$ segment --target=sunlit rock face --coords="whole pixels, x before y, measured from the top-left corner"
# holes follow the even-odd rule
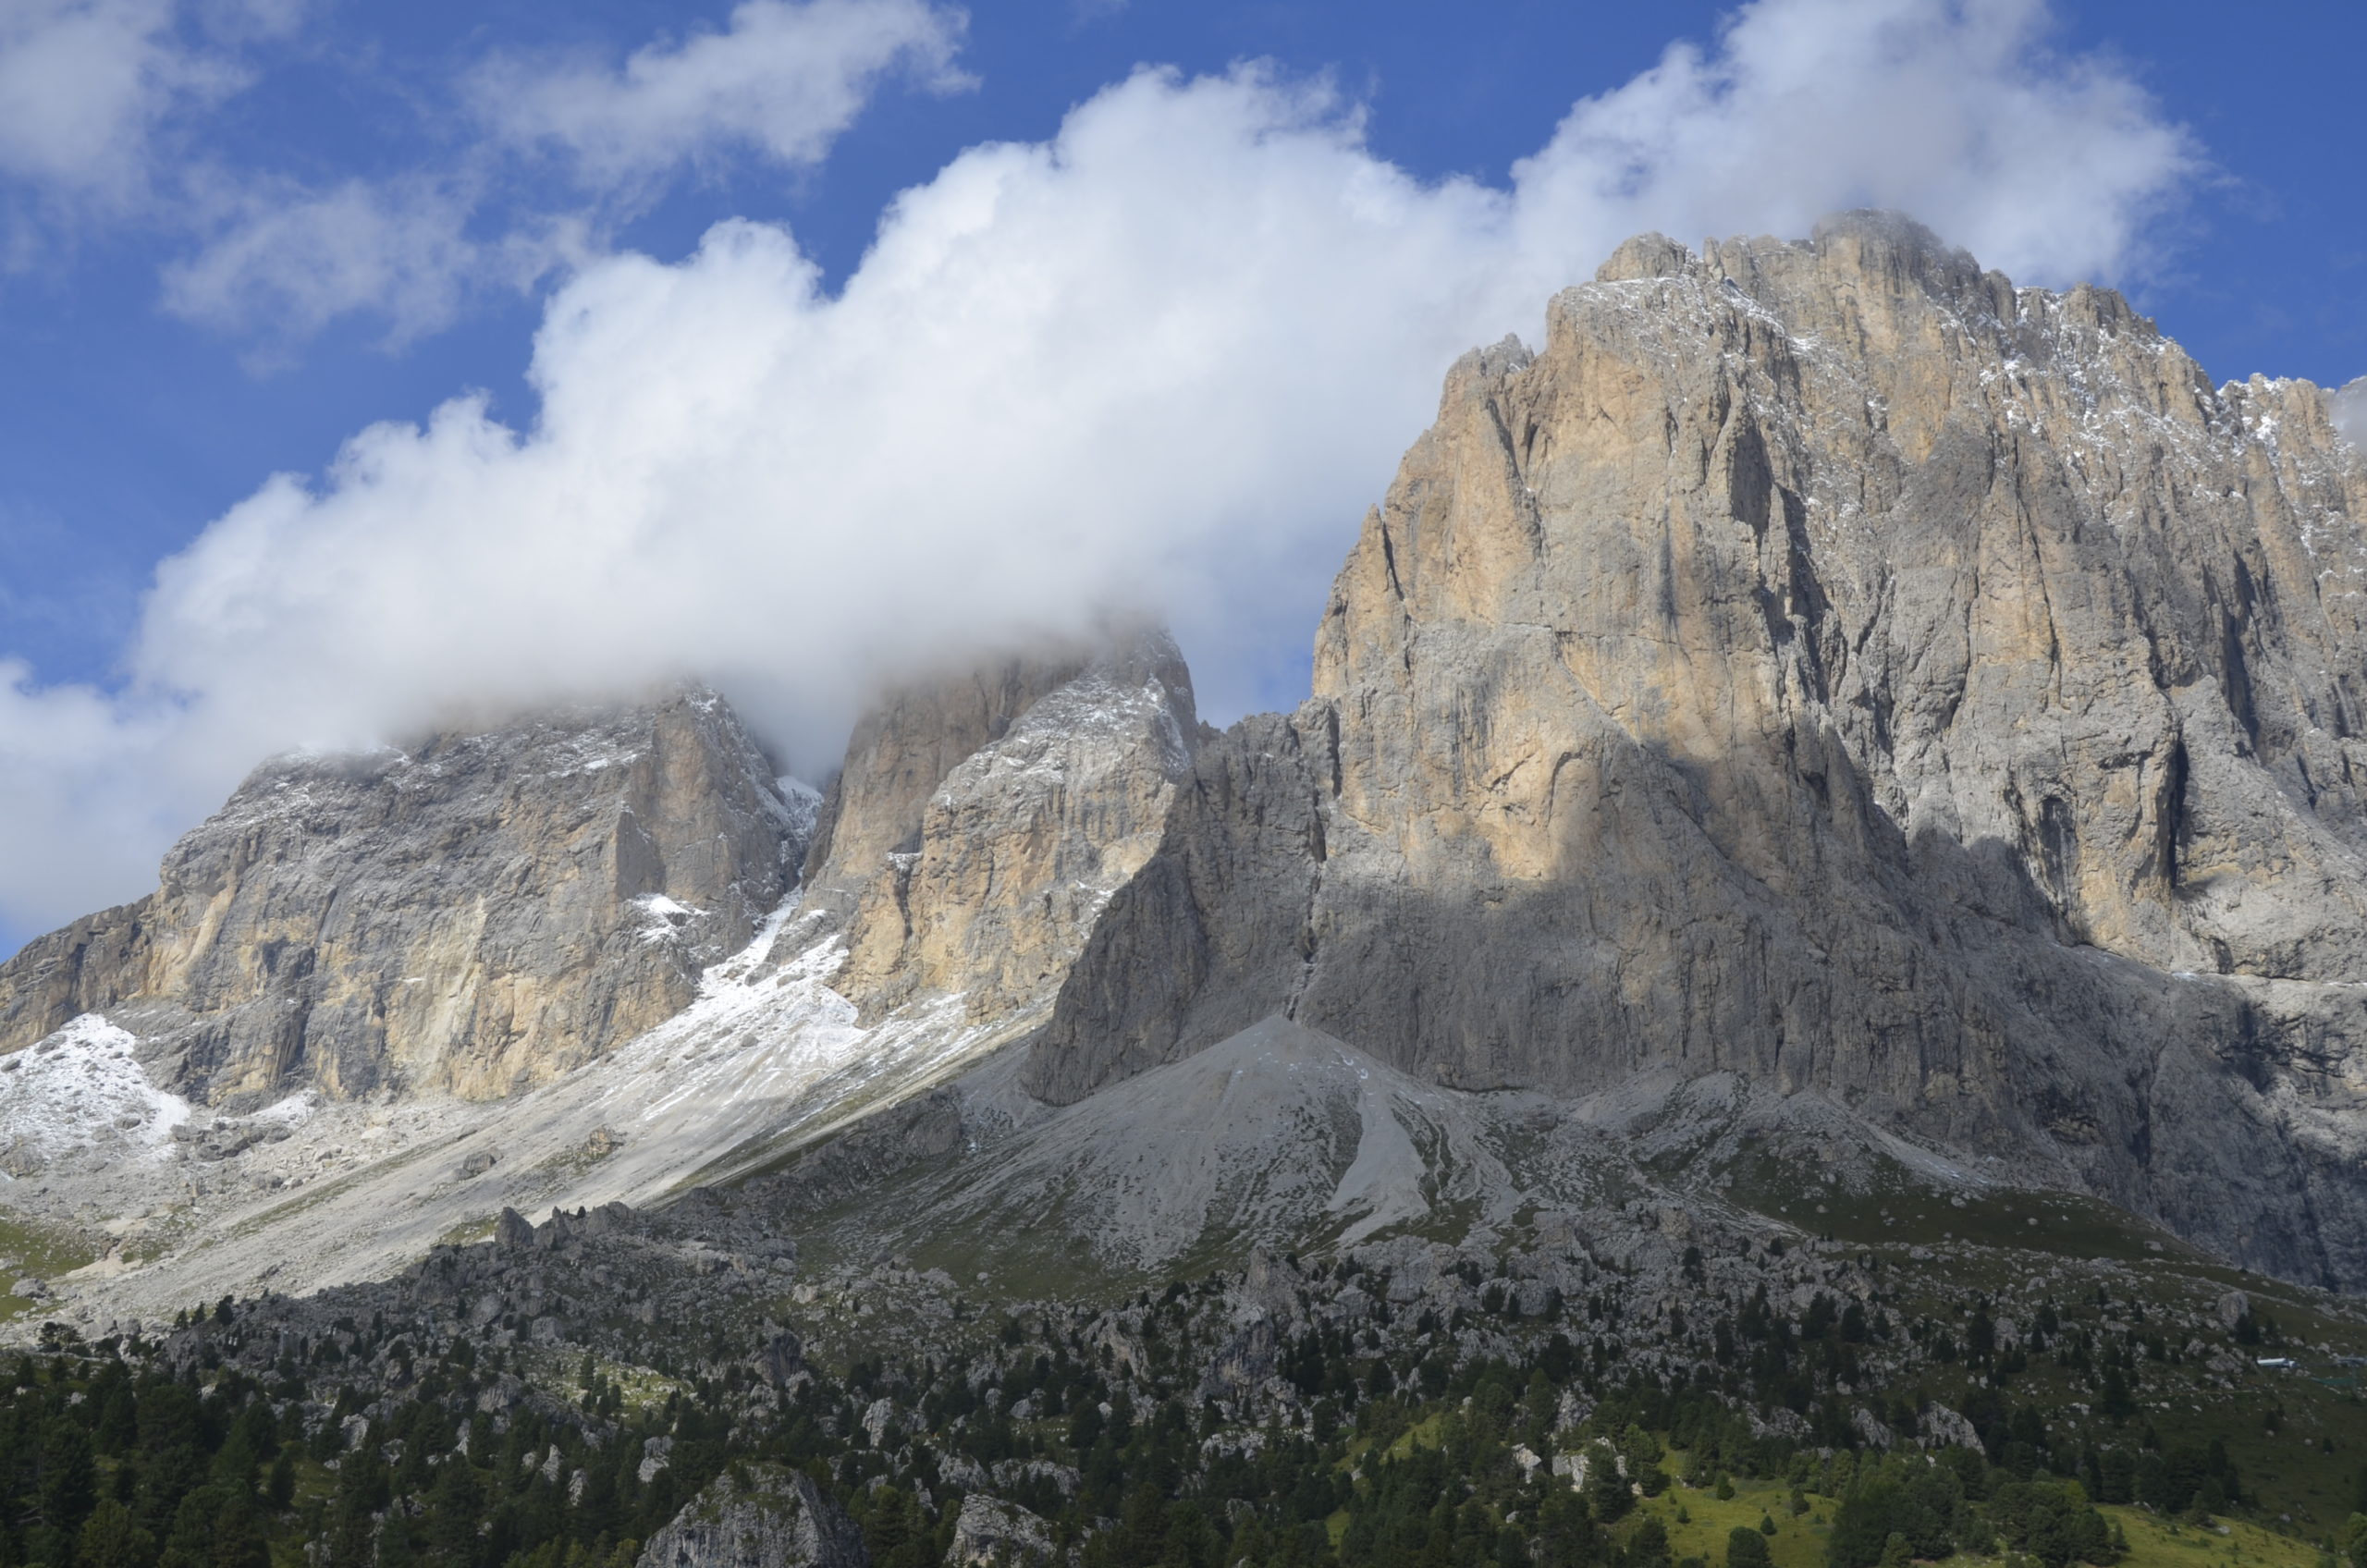
[[[921,997],[960,997],[963,1016],[983,1023],[1049,1003],[1110,894],[1136,873],[1157,846],[1176,782],[1187,774],[1202,739],[1188,670],[1170,636],[1147,631],[1072,655],[1017,659],[886,693],[858,725],[814,845],[806,910],[832,920],[849,955],[832,983],[873,1017]]]
[[[1028,1066],[1031,1087],[1059,1101],[1202,1047],[1275,1011],[1438,1083],[1588,1094],[1645,1073],[1739,1072],[1783,1092],[1818,1091],[1907,1132],[2027,1159],[2243,1259],[2299,1275],[2367,1282],[2367,472],[2313,386],[2260,381],[2221,386],[2112,292],[2022,289],[1900,219],[1862,214],[1829,222],[1809,243],[1630,241],[1591,282],[1555,299],[1540,352],[1511,343],[1466,357],[1341,573],[1316,641],[1315,700],[1293,717],[1250,719],[1202,753],[1155,854],[1104,916]]]
[[[218,812],[167,855],[157,892],[39,939],[0,969],[0,1050],[22,1049],[81,1015],[98,1013],[138,1038],[150,1075],[164,1085],[234,1109],[305,1088],[340,1098],[383,1089],[486,1098],[526,1089],[596,1058],[687,1005],[705,966],[745,943],[790,888],[812,816],[784,799],[763,756],[718,696],[694,692],[634,710],[550,715],[484,733],[440,736],[410,750],[279,759],[258,769]]]

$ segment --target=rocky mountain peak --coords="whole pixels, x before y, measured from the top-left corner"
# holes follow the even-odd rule
[[[1278,1012],[1437,1083],[1592,1094],[1646,1073],[1735,1072],[1779,1094],[1818,1093],[1916,1134],[2030,1161],[2239,1256],[2302,1273],[2367,1279],[2367,1203],[2349,1158],[2362,1105],[2323,1065],[2367,1047],[2367,469],[2306,383],[2218,386],[2115,294],[2017,288],[1900,218],[1849,214],[1805,242],[1635,240],[1551,306],[1542,351],[1510,343],[1466,357],[1340,574],[1317,638],[1313,704],[1291,720],[1251,720],[1203,753],[1155,855],[1110,905],[1028,1066],[1036,1091],[1065,1101]]]
[[[805,832],[738,718],[712,692],[690,691],[644,707],[547,714],[486,732],[437,734],[413,746],[353,755],[294,755],[267,762],[166,856],[157,892],[37,940],[0,969],[0,1051],[25,1047],[80,1015],[96,1013],[137,1037],[152,1075],[180,1093],[239,1107],[308,1087],[336,1098],[387,1088],[494,1097],[539,1083],[598,1055],[684,1006],[704,966],[746,942],[790,887]]]
[[[1186,773],[1202,740],[1188,671],[1171,636],[1150,631],[1059,656],[1007,659],[978,672],[910,685],[885,694],[858,726],[816,845],[806,910],[831,922],[849,954],[833,983],[875,1017],[920,995],[962,996],[964,1016],[984,1023],[1048,1001],[1112,890],[1134,874],[1153,848],[1175,782]]]
[[[86,1226],[107,1215],[106,1260],[74,1288],[141,1311],[190,1293],[313,1288],[399,1264],[438,1237],[497,1224],[501,1210],[646,1203],[767,1166],[850,1113],[932,1090],[1037,1024],[1108,899],[1147,859],[1205,736],[1174,643],[1152,631],[888,692],[858,727],[820,821],[811,793],[779,780],[720,699],[697,692],[647,708],[555,715],[359,757],[283,759],[265,766],[169,859],[159,892],[40,941],[0,973],[0,1005],[19,1051],[0,1056],[0,1168],[41,1181],[18,1190],[12,1210],[32,1223]]]

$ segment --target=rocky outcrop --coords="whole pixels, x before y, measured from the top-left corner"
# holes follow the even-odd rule
[[[715,694],[693,692],[635,710],[558,715],[484,733],[438,736],[414,748],[351,756],[294,756],[266,764],[166,858],[157,892],[34,941],[0,969],[0,1052],[24,1048],[86,1013],[138,1036],[148,1072],[166,1086],[237,1109],[305,1086],[343,1097],[384,1087],[495,1097],[551,1079],[665,1019],[693,998],[702,967],[747,942],[791,886],[806,833],[736,717]]]
[[[1635,241],[1551,307],[1541,353],[1510,343],[1466,358],[1341,573],[1316,643],[1315,701],[1290,721],[1249,720],[1207,752],[1144,870],[1110,903],[1028,1065],[1036,1091],[1066,1101],[1276,1011],[1441,1084],[1589,1094],[1645,1072],[1736,1072],[1784,1092],[1813,1090],[1929,1139],[2017,1155],[2249,1263],[2307,1278],[2367,1282],[2367,470],[2312,386],[2260,380],[2220,386],[2114,293],[2019,289],[1902,219],[1858,214],[1799,243]]]
[[[970,1020],[998,1020],[1049,999],[1110,894],[1136,872],[1157,846],[1176,782],[1187,773],[1201,739],[1188,671],[1170,637],[1153,632],[1121,641],[1091,656],[1010,661],[986,674],[912,687],[886,697],[859,725],[825,812],[828,838],[816,840],[806,907],[835,921],[848,955],[831,983],[874,1017],[918,996],[959,994]]]
[[[803,867],[808,906],[834,906],[851,914],[875,881],[889,868],[889,855],[916,853],[928,802],[953,768],[1008,732],[1015,720],[1044,695],[1073,678],[1084,666],[1082,656],[1055,655],[1008,658],[969,672],[909,683],[884,693],[859,719],[849,740],[842,767],[828,791]]]
[[[804,1475],[779,1464],[738,1463],[709,1485],[648,1542],[638,1561],[639,1568],[867,1568],[869,1560],[859,1527]]]
[[[983,1493],[972,1492],[963,1498],[945,1562],[952,1568],[984,1568],[1049,1562],[1059,1554],[1050,1528],[1041,1517],[1025,1509]]]

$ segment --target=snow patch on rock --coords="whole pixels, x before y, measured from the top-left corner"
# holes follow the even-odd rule
[[[85,1013],[15,1056],[0,1060],[0,1122],[14,1135],[6,1153],[6,1163],[18,1170],[88,1151],[164,1158],[174,1128],[189,1121],[192,1110],[187,1099],[153,1087],[136,1058],[137,1037],[96,1013]]]

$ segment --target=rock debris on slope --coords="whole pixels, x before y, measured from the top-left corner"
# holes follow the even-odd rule
[[[726,1471],[650,1540],[638,1560],[639,1568],[868,1568],[861,1531],[805,1475],[777,1464],[743,1464]]]

